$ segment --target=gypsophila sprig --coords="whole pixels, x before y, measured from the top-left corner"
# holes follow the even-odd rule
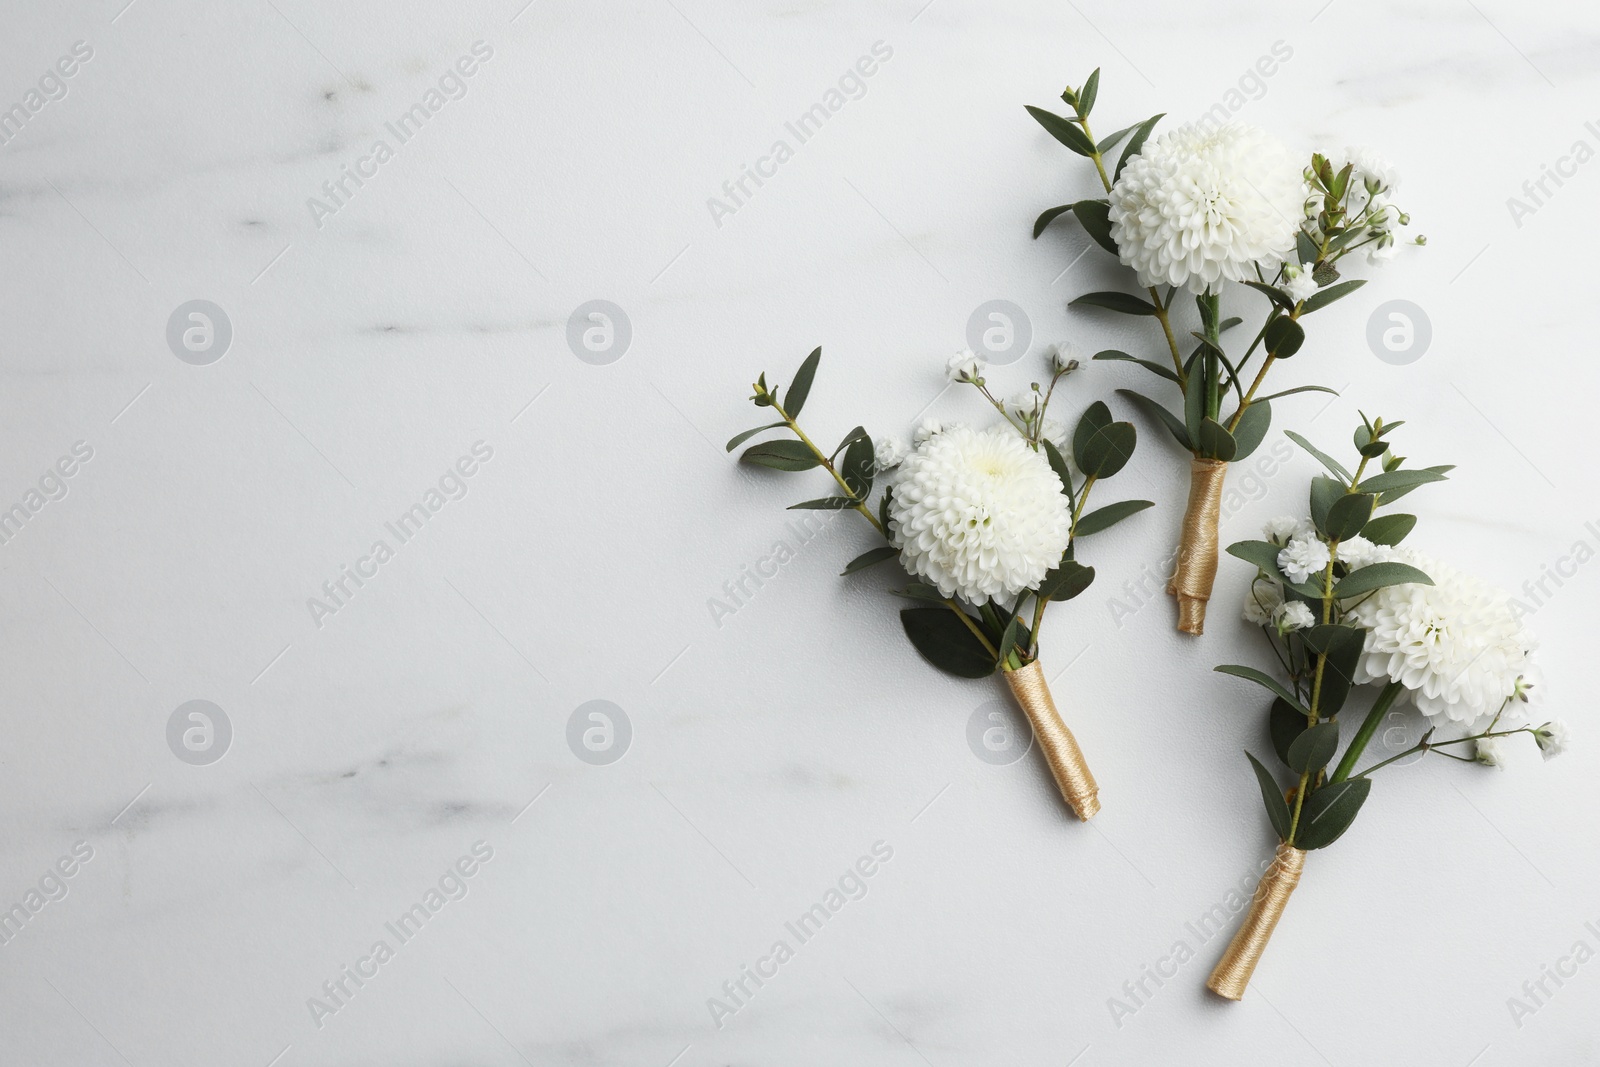
[[[1070,435],[1050,410],[1059,386],[1081,366],[1069,344],[1047,352],[1048,375],[1002,401],[995,395],[984,360],[965,349],[944,362],[948,380],[973,388],[1000,419],[982,430],[929,417],[913,430],[909,447],[895,434],[874,438],[857,426],[826,454],[797,422],[820,364],[820,348],[806,357],[786,391],[758,376],[750,399],[779,418],[730,439],[728,452],[766,431],[783,430],[789,435],[752,444],[740,456],[744,462],[788,473],[823,469],[838,491],[791,507],[832,512],[854,510],[874,528],[881,541],[845,566],[847,576],[897,559],[908,581],[900,594],[920,604],[901,610],[902,628],[917,651],[934,666],[959,677],[983,678],[1002,670],[1014,697],[1027,715],[1063,797],[1082,820],[1099,810],[1098,788],[1069,729],[1061,722],[1039,663],[1040,634],[1046,606],[1081,595],[1096,573],[1076,559],[1076,539],[1103,531],[1152,504],[1129,499],[1086,510],[1092,488],[1120,471],[1132,455],[1137,435],[1132,423],[1114,421],[1104,402],[1091,403]]]
[[[1227,552],[1254,567],[1242,616],[1262,629],[1278,669],[1272,672],[1240,664],[1215,669],[1259,684],[1271,697],[1267,724],[1275,756],[1292,777],[1287,793],[1277,773],[1247,752],[1280,846],[1242,927],[1207,984],[1221,995],[1238,1000],[1310,852],[1328,846],[1346,832],[1371,794],[1373,773],[1428,754],[1503,769],[1511,758],[1512,737],[1527,733],[1547,758],[1566,748],[1566,727],[1558,723],[1529,724],[1525,709],[1539,673],[1531,657],[1536,644],[1507,596],[1444,561],[1401,544],[1417,524],[1416,515],[1375,513],[1421,486],[1445,480],[1449,465],[1413,469],[1391,451],[1390,436],[1402,423],[1364,418],[1353,434],[1355,461],[1347,465],[1297,435],[1290,436],[1328,470],[1311,481],[1308,520],[1285,516],[1266,523],[1262,539],[1234,543]],[[1358,769],[1382,722],[1409,700],[1431,723],[1416,745]],[[1382,686],[1341,755],[1339,715],[1352,695],[1371,682]]]
[[[1272,421],[1271,401],[1304,391],[1336,392],[1323,385],[1303,385],[1269,394],[1261,392],[1271,367],[1298,354],[1307,340],[1303,319],[1363,286],[1364,279],[1341,280],[1341,261],[1360,250],[1375,264],[1395,255],[1398,229],[1411,221],[1393,202],[1399,178],[1393,165],[1368,149],[1350,149],[1341,163],[1322,153],[1298,154],[1270,135],[1250,126],[1207,119],[1151,137],[1160,114],[1096,141],[1090,116],[1098,96],[1099,70],[1079,89],[1061,94],[1074,113],[1068,117],[1029,105],[1028,112],[1069,150],[1092,161],[1103,194],[1047,209],[1034,224],[1035,239],[1054,221],[1070,214],[1097,243],[1131,270],[1145,297],[1115,290],[1082,294],[1071,305],[1156,320],[1166,349],[1157,360],[1106,350],[1093,358],[1137,363],[1175,387],[1180,399],[1176,412],[1145,393],[1119,389],[1160,423],[1191,457],[1190,487],[1176,567],[1168,590],[1177,600],[1180,631],[1201,634],[1218,562],[1218,520],[1228,464],[1249,457],[1261,443]],[[1226,345],[1222,336],[1243,319],[1223,316],[1221,299],[1249,287],[1267,299],[1263,321],[1246,347]],[[1179,324],[1178,293],[1194,296],[1196,330]],[[1116,165],[1108,171],[1109,152],[1125,141]]]

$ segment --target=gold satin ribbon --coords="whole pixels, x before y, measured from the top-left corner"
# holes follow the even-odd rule
[[[1209,978],[1206,986],[1220,996],[1237,1001],[1241,998],[1294,889],[1298,883],[1307,853],[1286,843],[1280,843],[1271,866],[1262,876],[1245,919]]]
[[[1079,819],[1086,821],[1099,811],[1098,786],[1073,735],[1059,716],[1039,662],[1036,660],[1014,670],[1006,669],[1005,677],[1015,699],[1030,721],[1034,735],[1062,795]]]
[[[1210,597],[1218,564],[1218,524],[1228,462],[1192,456],[1190,489],[1182,526],[1181,538],[1174,574],[1167,591],[1178,598],[1179,631],[1195,635],[1203,634],[1207,602]]]

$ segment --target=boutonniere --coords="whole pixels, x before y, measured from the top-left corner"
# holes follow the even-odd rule
[[[1068,117],[1030,106],[1026,109],[1057,140],[1092,162],[1105,196],[1060,205],[1040,214],[1033,230],[1036,238],[1056,219],[1070,214],[1098,244],[1132,270],[1145,295],[1116,291],[1086,293],[1071,303],[1155,321],[1166,350],[1155,360],[1110,350],[1093,358],[1138,363],[1177,391],[1177,411],[1142,393],[1118,389],[1161,423],[1191,457],[1189,493],[1169,592],[1177,599],[1179,630],[1201,634],[1218,562],[1218,522],[1228,464],[1248,457],[1262,442],[1272,421],[1272,401],[1304,391],[1336,392],[1324,386],[1304,385],[1271,393],[1262,392],[1272,367],[1300,352],[1307,339],[1304,319],[1363,286],[1364,279],[1342,279],[1341,266],[1358,251],[1376,264],[1396,253],[1397,229],[1410,221],[1392,202],[1397,182],[1393,167],[1367,151],[1350,151],[1342,160],[1317,152],[1307,161],[1261,130],[1242,124],[1204,121],[1151,137],[1160,114],[1096,140],[1089,121],[1098,95],[1098,69],[1080,87],[1061,94],[1074,113]],[[1266,299],[1264,313],[1248,344],[1226,344],[1223,336],[1244,319],[1223,314],[1222,295],[1248,287]],[[1185,328],[1179,294],[1193,296],[1195,328]],[[1109,156],[1119,144],[1123,147],[1113,168]]]
[[[1228,552],[1256,568],[1244,609],[1245,620],[1259,625],[1274,655],[1275,670],[1228,664],[1215,670],[1256,682],[1272,697],[1266,723],[1278,771],[1249,753],[1271,825],[1280,842],[1240,929],[1208,981],[1209,988],[1228,999],[1240,999],[1311,853],[1331,845],[1347,831],[1373,791],[1374,776],[1432,755],[1492,767],[1503,766],[1512,739],[1526,734],[1548,760],[1566,749],[1565,724],[1528,718],[1537,676],[1532,654],[1536,645],[1515,602],[1473,575],[1402,543],[1418,522],[1412,513],[1374,513],[1421,486],[1444,480],[1451,466],[1409,468],[1390,450],[1389,435],[1403,424],[1366,419],[1354,432],[1355,459],[1350,467],[1305,442],[1304,447],[1328,470],[1310,483],[1309,519],[1282,518],[1268,524],[1261,539],[1230,544]],[[1417,741],[1381,758],[1368,755],[1369,746],[1397,705],[1410,701],[1430,725]],[[1381,686],[1353,735],[1342,737],[1340,715],[1362,686]]]
[[[1099,811],[1098,786],[1074,737],[1059,715],[1041,664],[1041,630],[1047,606],[1081,595],[1094,579],[1095,569],[1078,560],[1078,540],[1109,528],[1152,503],[1133,499],[1100,505],[1096,488],[1122,470],[1135,450],[1136,432],[1131,422],[1115,421],[1104,402],[1089,404],[1070,433],[1051,411],[1059,391],[1080,364],[1062,351],[1051,352],[1048,377],[1004,401],[995,395],[984,361],[970,352],[957,353],[945,368],[951,381],[971,388],[997,418],[984,428],[926,420],[907,441],[895,434],[874,439],[859,425],[826,452],[798,422],[821,360],[820,347],[804,360],[785,390],[758,377],[750,400],[778,420],[737,435],[727,444],[728,451],[769,430],[783,433],[744,449],[741,461],[783,472],[824,471],[832,480],[832,494],[791,505],[795,508],[857,512],[879,542],[843,567],[845,577],[895,560],[908,582],[897,593],[915,603],[899,612],[908,641],[930,664],[954,676],[980,680],[1000,671],[1028,720],[1061,794],[1081,820]]]

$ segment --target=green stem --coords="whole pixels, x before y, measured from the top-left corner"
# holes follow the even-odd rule
[[[998,657],[998,651],[969,615],[952,599],[947,599],[943,602],[962,619],[964,623],[991,656]]]
[[[798,424],[774,399],[772,405],[788,427],[811,452],[834,479],[847,497],[854,501],[853,507],[863,515],[884,537],[889,537],[885,526],[849,485],[832,462],[801,429]]]
[[[1337,767],[1331,781],[1340,782],[1348,778],[1379,726],[1403,688],[1402,683],[1391,681],[1383,688]]]

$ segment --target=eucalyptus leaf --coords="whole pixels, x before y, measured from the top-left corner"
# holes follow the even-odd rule
[[[1089,405],[1082,414],[1074,430],[1072,444],[1075,457],[1081,457],[1094,434],[1111,424],[1113,420],[1108,406],[1102,401],[1097,400]],[[1079,467],[1087,472],[1080,462]]]
[[[1334,503],[1345,495],[1346,487],[1335,479],[1320,474],[1313,477],[1310,487],[1309,498],[1309,510],[1312,521],[1317,530],[1326,534],[1329,511]]]
[[[1111,223],[1108,216],[1109,204],[1104,200],[1081,200],[1072,205],[1073,212],[1084,229],[1099,245],[1113,255],[1120,255],[1119,250],[1111,235]]]
[[[1233,436],[1216,420],[1207,417],[1202,420],[1198,437],[1198,450],[1200,455],[1226,462],[1233,459],[1237,451],[1237,444]]]
[[[1100,75],[1100,69],[1096,68],[1084,83],[1078,94],[1077,110],[1080,116],[1087,118],[1090,114],[1096,100]]]
[[[1178,444],[1186,450],[1192,450],[1192,445],[1183,422],[1158,402],[1133,390],[1117,389],[1117,394],[1130,399],[1160,421],[1169,431]]]
[[[1360,488],[1363,492],[1382,493],[1412,489],[1424,484],[1447,480],[1445,474],[1429,469],[1399,469],[1374,475],[1361,481]]]
[[[1086,157],[1092,157],[1096,151],[1095,145],[1077,124],[1063,117],[1031,105],[1026,105],[1027,112],[1055,138],[1076,153]]]
[[[990,675],[996,670],[996,663],[974,634],[962,623],[948,607],[903,608],[900,617],[907,636],[919,653],[934,666],[956,676],[968,678],[982,678]]]
[[[1158,309],[1147,301],[1131,294],[1115,291],[1100,291],[1085,294],[1071,301],[1069,306],[1093,306],[1125,314],[1141,316],[1157,316]]]
[[[1041,582],[1035,594],[1042,600],[1063,601],[1072,599],[1082,593],[1094,580],[1095,573],[1094,568],[1085,566],[1074,560],[1064,560],[1058,567],[1051,570]]]
[[[787,471],[804,471],[818,466],[820,461],[810,448],[798,441],[776,440],[757,444],[745,450],[741,455],[741,460],[773,469]]]
[[[1280,316],[1272,320],[1266,328],[1264,339],[1267,351],[1277,358],[1282,359],[1291,357],[1298,352],[1305,340],[1304,328],[1296,321],[1286,316]]]
[[[787,424],[782,421],[748,430],[738,434],[731,438],[727,444],[725,450],[730,453],[738,446],[757,434],[768,430],[782,427]]]
[[[1136,428],[1129,422],[1115,422],[1096,431],[1090,438],[1081,452],[1075,451],[1075,458],[1080,469],[1087,475],[1102,479],[1112,477],[1124,467],[1133,454],[1136,444]]]
[[[1392,546],[1400,543],[1416,525],[1417,517],[1411,514],[1397,513],[1373,518],[1361,531],[1362,536],[1375,544]]]
[[[1327,468],[1340,477],[1347,486],[1351,479],[1351,474],[1345,467],[1336,460],[1318,449],[1302,436],[1292,431],[1285,431],[1285,435],[1317,459]]]
[[[1274,286],[1259,281],[1246,280],[1244,284],[1266,295],[1277,307],[1286,312],[1292,311],[1294,307],[1294,301],[1286,292]]]
[[[845,576],[897,557],[899,553],[898,549],[891,546],[880,546],[862,554],[849,562],[845,569],[841,572],[841,576]]]
[[[1275,698],[1269,714],[1269,734],[1276,753],[1281,761],[1288,766],[1288,749],[1295,739],[1308,728],[1308,718],[1280,698]]]
[[[1337,723],[1323,722],[1307,728],[1289,745],[1286,755],[1286,762],[1291,770],[1301,774],[1310,773],[1314,774],[1326,766],[1337,750],[1340,732]]]
[[[1289,835],[1291,816],[1282,789],[1267,769],[1252,754],[1246,753],[1256,774],[1270,823],[1280,839],[1286,839]]]
[[[1153,501],[1141,500],[1125,500],[1104,506],[1081,516],[1074,528],[1074,537],[1081,537],[1100,532],[1138,512],[1154,506]]]
[[[1119,177],[1129,160],[1140,153],[1148,137],[1156,125],[1165,113],[1158,113],[1138,125],[1125,147],[1113,174],[1113,181]]]
[[[1372,494],[1362,492],[1345,494],[1332,503],[1327,516],[1325,533],[1332,539],[1342,541],[1358,536],[1372,514],[1376,498]]]
[[[1387,490],[1380,495],[1379,506],[1385,506],[1413,491],[1422,484],[1429,484],[1427,481],[1402,488]],[[1432,474],[1442,476],[1454,469],[1454,465],[1446,464],[1419,469]],[[1393,473],[1401,473],[1397,468]]]
[[[1074,204],[1065,204],[1046,210],[1036,219],[1033,229],[1033,236],[1036,240],[1054,220],[1062,215],[1072,211]]]
[[[796,372],[783,401],[785,411],[791,419],[798,417],[808,396],[821,356],[821,349],[819,345],[803,362]]]
[[[809,500],[791,505],[785,510],[847,510],[855,507],[857,502],[852,497],[838,496]]]
[[[1238,461],[1248,457],[1259,447],[1269,429],[1271,421],[1271,407],[1268,398],[1261,398],[1254,401],[1245,410],[1232,432],[1236,446],[1233,461]]]
[[[1302,317],[1326,306],[1356,290],[1365,284],[1366,279],[1357,279],[1330,285],[1321,289],[1306,300],[1301,309]]]
[[[858,500],[866,500],[872,488],[875,472],[875,451],[871,437],[863,436],[853,441],[846,450],[840,469],[840,473],[849,489]]]
[[[1261,671],[1247,666],[1229,664],[1215,667],[1214,672],[1227,674],[1253,681],[1287,702],[1303,715],[1309,715],[1308,711],[1290,691],[1275,679]]]
[[[1353,778],[1322,786],[1304,800],[1293,846],[1307,851],[1326,847],[1339,838],[1350,826],[1370,792],[1371,780],[1367,778]]]
[[[1110,360],[1130,362],[1135,363],[1168,380],[1177,383],[1178,379],[1176,373],[1171,369],[1153,361],[1135,357],[1127,353],[1116,350],[1107,350],[1095,354],[1092,358],[1096,360]]]
[[[1333,592],[1336,599],[1344,599],[1360,595],[1379,588],[1402,584],[1434,585],[1432,579],[1424,572],[1413,566],[1396,562],[1381,562],[1370,564],[1348,574],[1336,584]]]

